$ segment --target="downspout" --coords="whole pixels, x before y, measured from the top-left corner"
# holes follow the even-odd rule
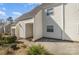
[[[42,8],[42,13],[41,18],[42,16],[41,20],[42,18],[42,37],[40,38],[43,38],[43,10]]]
[[[64,40],[63,36],[65,31],[65,7],[64,3],[62,4],[63,8],[63,25],[62,23],[63,27],[61,36],[62,40]]]
[[[35,38],[34,33],[35,28],[34,30],[35,24],[35,16],[34,14],[34,18],[33,27],[33,37],[32,41],[34,42],[35,40],[34,36]]]

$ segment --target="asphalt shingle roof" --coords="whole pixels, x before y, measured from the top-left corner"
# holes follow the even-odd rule
[[[31,11],[27,13],[25,13],[19,17],[17,19],[16,17],[16,21],[15,24],[19,22],[19,21],[28,20],[28,19],[33,17],[41,10],[51,4],[49,3],[44,3],[36,7]],[[56,2],[55,5],[53,2],[54,5],[52,6],[57,6]],[[60,4],[59,2],[58,6]]]

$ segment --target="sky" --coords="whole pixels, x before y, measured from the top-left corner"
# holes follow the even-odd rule
[[[5,20],[9,17],[13,17],[14,20],[18,17],[22,15],[24,13],[26,13],[30,11],[37,6],[41,4],[33,3],[0,3],[0,19],[4,19]]]

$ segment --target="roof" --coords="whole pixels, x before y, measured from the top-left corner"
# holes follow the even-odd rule
[[[50,4],[51,3],[46,3],[42,4],[36,7],[31,11],[27,13],[25,13],[16,19],[16,21],[20,21],[28,19],[34,17],[41,9],[42,11],[42,8]]]
[[[42,9],[42,5],[40,5],[36,7],[31,11],[27,13],[25,13],[14,20],[16,20],[16,21],[13,25],[18,23],[20,21],[26,20],[30,18],[32,18]]]
[[[31,11],[27,13],[25,13],[16,19],[16,20],[20,21],[28,19],[34,17],[37,13],[37,12],[41,10],[41,6],[38,6]]]
[[[44,8],[45,8],[49,5],[51,5],[51,3],[44,3],[40,5],[35,8],[31,11],[27,13],[25,13],[19,17],[17,18],[16,19],[15,25],[18,21],[28,20],[26,19],[32,18],[41,10]],[[61,3],[53,3],[53,6],[56,6],[60,4]]]

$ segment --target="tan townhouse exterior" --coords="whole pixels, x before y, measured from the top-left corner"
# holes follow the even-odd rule
[[[28,38],[32,37],[33,38],[32,40],[34,41],[43,37],[50,38],[54,38],[64,40],[79,41],[79,4],[77,3],[67,3],[69,4],[63,3],[65,4],[61,3],[44,3],[46,4],[41,4],[43,5],[38,6],[35,8],[30,12],[24,14],[15,20],[17,20],[17,21],[15,25],[11,27],[11,35],[14,35],[18,37],[19,38]]]

